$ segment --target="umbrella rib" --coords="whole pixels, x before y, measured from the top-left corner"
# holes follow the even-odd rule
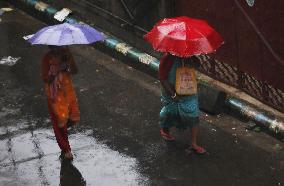
[[[68,23],[67,23],[69,27],[67,28],[71,31],[70,34],[72,38],[72,41],[68,43],[63,44],[66,45],[70,45],[75,43],[75,39],[73,34],[74,28],[71,29],[70,26],[71,25],[73,28],[74,26],[70,24]]]
[[[92,42],[89,41],[88,36],[84,33],[87,32],[92,36],[93,34],[88,30],[90,29],[82,29],[80,28],[81,31],[83,35],[84,36],[87,43],[91,44]],[[83,24],[83,28],[86,28],[85,24],[84,26]]]
[[[190,28],[188,24],[186,24],[186,26],[189,30],[192,29],[193,29],[201,35],[201,36],[206,38],[204,34],[202,33],[197,29],[193,27],[194,28]]]
[[[93,42],[101,41],[99,40],[104,40],[104,37],[101,32],[95,29],[94,30],[95,34],[93,34],[97,37],[95,37],[95,41]],[[88,28],[87,30],[90,32]],[[93,28],[92,27],[92,29],[93,29]]]
[[[209,41],[208,40],[207,36],[206,36],[202,33],[196,28],[193,28],[196,32],[200,34],[202,37],[193,39],[196,40],[198,40],[203,39],[204,43],[206,41],[207,46],[205,47],[208,48],[204,50],[207,50],[209,48],[207,47],[211,45]]]
[[[48,36],[47,38],[46,36],[46,41],[43,43],[47,44],[50,37],[51,34],[52,36],[52,31]]]
[[[91,45],[91,43],[88,39],[88,38],[85,33],[86,32],[87,32],[91,35],[94,35],[88,30],[90,29],[85,29],[81,30],[87,41],[88,43],[89,41]]]
[[[40,34],[44,31],[44,29],[40,29],[42,30],[38,31],[38,33],[34,34],[35,35],[31,38],[29,39],[32,43],[34,40],[34,43],[37,38],[36,36]]]
[[[94,42],[98,41],[103,38],[101,32],[97,30],[94,30],[94,32],[95,32],[99,35],[94,34],[95,37],[95,41]],[[93,32],[92,34],[88,28],[87,30],[92,36],[93,34]],[[93,28],[92,27],[92,29],[93,29]],[[99,37],[98,38],[98,36],[99,36]]]
[[[170,31],[166,36],[165,34],[165,37],[173,39],[171,38],[173,37],[167,37],[172,33],[176,31],[174,30]],[[182,39],[176,39],[179,40],[184,40]]]
[[[101,38],[101,33],[93,28],[86,24],[82,26],[87,29],[83,29],[81,30],[86,39],[87,42],[90,43],[90,44],[100,40],[101,39],[97,36],[100,36]],[[94,37],[93,41],[91,38],[91,41],[89,40],[87,35],[85,34],[89,34],[90,36],[94,36]],[[91,32],[91,29],[93,29],[93,32]]]
[[[59,38],[58,43],[61,43],[61,41],[63,37],[63,33],[61,31],[60,34]]]
[[[76,26],[77,25],[79,24],[76,24],[76,25],[72,25],[74,28],[78,30],[78,32],[82,33],[83,35],[84,37],[85,35],[82,29],[81,28]],[[76,44],[85,44],[82,40],[79,41],[81,42]],[[72,36],[74,42],[75,44],[75,39],[73,33]],[[87,38],[86,41],[88,42]],[[81,40],[82,38],[80,37]],[[85,38],[86,38],[86,37],[85,36]]]
[[[71,34],[73,41],[73,43],[75,43],[75,39],[73,34]],[[73,31],[72,30],[72,32],[73,32]]]

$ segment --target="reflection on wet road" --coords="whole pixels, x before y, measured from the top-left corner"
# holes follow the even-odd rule
[[[84,185],[86,180],[86,185],[98,185],[102,186],[117,185],[143,185],[147,183],[147,178],[139,174],[137,161],[133,158],[112,150],[105,145],[98,142],[93,137],[93,130],[78,133],[75,135],[70,135],[70,142],[73,149],[76,160],[73,164],[63,161],[61,162],[59,158],[60,151],[56,145],[52,129],[41,129],[35,131],[22,134],[13,137],[9,139],[1,140],[0,145],[1,149],[3,149],[0,155],[0,179],[2,185],[59,185],[60,182],[63,185]]]
[[[85,186],[86,184],[86,182],[83,177],[81,173],[71,162],[67,160],[63,160],[64,161],[61,161],[60,179],[60,184],[61,186],[66,185],[66,186],[68,185]]]

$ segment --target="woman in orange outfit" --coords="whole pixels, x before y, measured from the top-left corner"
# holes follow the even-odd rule
[[[72,160],[73,156],[71,150],[68,139],[67,126],[74,125],[79,122],[80,118],[80,114],[77,100],[74,88],[72,83],[71,74],[76,74],[78,70],[71,54],[67,47],[49,46],[50,50],[44,57],[42,61],[42,78],[44,82],[45,86],[45,91],[47,98],[49,111],[53,125],[53,127],[57,142],[65,158]]]

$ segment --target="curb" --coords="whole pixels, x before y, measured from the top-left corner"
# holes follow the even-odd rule
[[[275,116],[271,116],[268,114],[253,106],[251,106],[246,102],[242,100],[232,97],[227,97],[225,101],[225,105],[232,110],[237,112],[249,120],[250,120],[261,126],[266,128],[274,134],[284,136],[284,121],[279,118]],[[158,71],[159,65],[159,60],[156,58],[135,48],[120,40],[108,34],[104,33],[106,40],[100,43],[114,51],[119,53],[130,59],[134,62],[146,65],[150,70]],[[20,4],[27,7],[40,14],[48,18],[53,18],[54,14],[59,10],[41,1],[37,0],[6,0],[10,3],[15,5]],[[64,22],[73,23],[84,23],[71,17],[67,17]],[[208,88],[212,89],[212,86],[208,85],[206,81],[199,80],[201,84],[205,84]]]

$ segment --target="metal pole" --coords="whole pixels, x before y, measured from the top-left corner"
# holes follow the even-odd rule
[[[232,98],[227,98],[226,103],[226,105],[230,107],[232,109],[237,111],[244,116],[249,119],[253,121],[257,124],[263,127],[265,127],[270,131],[276,134],[284,135],[284,122],[279,119],[274,118],[269,116],[263,112],[258,110],[258,109],[251,106],[244,102],[244,101],[231,97]]]
[[[125,24],[123,25],[128,25],[132,26],[136,29],[144,33],[145,33],[149,32],[143,28],[139,26],[134,24],[135,23],[131,23],[124,19],[118,16],[107,10],[92,3],[87,0],[82,0],[90,6],[97,9],[102,12],[108,15],[113,17],[114,18],[123,22]],[[77,1],[74,3],[78,3]]]
[[[133,15],[129,9],[127,5],[124,0],[120,0],[121,4],[123,5],[124,9],[132,21],[136,20],[135,19]]]

